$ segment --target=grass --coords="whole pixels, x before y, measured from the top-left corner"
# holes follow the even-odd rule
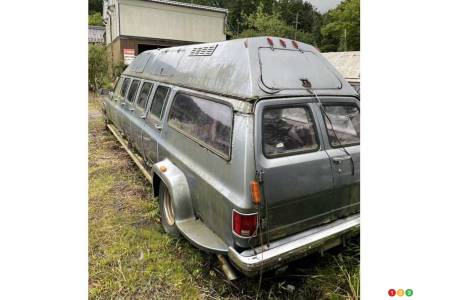
[[[260,285],[259,278],[242,278],[231,283],[226,280],[220,269],[216,258],[195,248],[183,239],[175,239],[165,235],[159,222],[159,213],[157,201],[151,197],[151,187],[111,133],[105,129],[101,108],[100,99],[91,93],[89,97],[89,299],[276,299],[359,299],[359,240],[354,240],[348,247],[333,249],[322,256],[314,255],[293,263],[282,273],[270,272],[263,275]]]

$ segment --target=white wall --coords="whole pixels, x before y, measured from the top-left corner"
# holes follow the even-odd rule
[[[112,10],[111,16],[111,20],[108,19],[106,25],[105,24],[106,34],[106,44],[108,44],[112,42],[119,34],[118,13],[118,5],[116,2],[115,6],[111,7],[110,10]],[[111,25],[110,27],[110,23],[111,21]],[[112,33],[112,37],[111,39],[111,35]]]
[[[186,41],[205,42],[220,41],[225,40],[224,25],[225,13],[197,9],[143,1],[129,0],[119,0],[120,20],[120,34],[122,35],[177,40]]]

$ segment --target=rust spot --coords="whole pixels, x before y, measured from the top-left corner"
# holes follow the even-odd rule
[[[167,170],[168,169],[164,166],[160,166],[159,168],[162,173],[166,172]]]

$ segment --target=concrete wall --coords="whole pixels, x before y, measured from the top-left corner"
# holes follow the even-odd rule
[[[202,42],[221,41],[226,39],[224,32],[225,13],[176,6],[159,3],[131,0],[119,0],[120,22],[120,35],[184,41]]]

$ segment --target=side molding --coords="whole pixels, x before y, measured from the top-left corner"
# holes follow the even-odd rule
[[[191,220],[195,220],[194,211],[192,206],[192,202],[190,196],[190,192],[186,177],[170,160],[165,159],[157,163],[152,166],[152,178],[156,175],[162,180],[168,189],[173,201],[173,204],[175,212],[175,219],[176,223]]]

